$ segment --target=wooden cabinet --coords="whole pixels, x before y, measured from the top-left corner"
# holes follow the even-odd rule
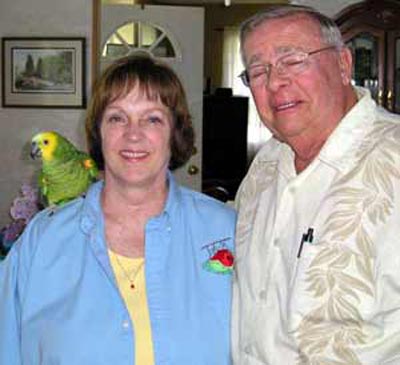
[[[223,201],[229,200],[233,200],[239,185],[246,173],[247,169],[247,130],[248,108],[248,98],[239,96],[213,95],[208,95],[203,97],[203,152],[202,179],[203,177],[202,189],[205,193],[213,196]]]
[[[350,6],[342,11],[336,18],[336,22],[340,28],[346,43],[352,50],[354,59],[353,72],[353,80],[356,85],[364,86],[370,89],[373,97],[379,104],[396,113],[400,113],[400,1],[392,0],[369,0]]]

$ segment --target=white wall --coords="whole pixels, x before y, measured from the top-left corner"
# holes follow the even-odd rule
[[[41,130],[54,129],[65,135],[81,148],[85,145],[83,131],[84,109],[38,109],[4,108],[0,107],[0,228],[9,221],[8,210],[13,199],[18,193],[21,183],[32,180],[34,172],[38,170],[38,163],[30,160],[28,144],[33,135]],[[0,0],[0,37],[63,37],[86,37],[86,89],[90,83],[92,11],[92,0]]]

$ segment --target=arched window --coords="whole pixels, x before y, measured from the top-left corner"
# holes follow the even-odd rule
[[[110,35],[104,45],[102,51],[102,58],[106,60],[111,60],[117,58],[139,51],[150,53],[154,57],[166,59],[173,59],[180,58],[180,53],[176,44],[167,34],[164,30],[157,26],[147,23],[137,21],[137,22],[132,21],[121,26]]]

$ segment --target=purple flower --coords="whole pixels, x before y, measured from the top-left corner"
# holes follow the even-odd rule
[[[7,253],[16,239],[20,236],[27,224],[36,213],[40,210],[39,205],[39,193],[37,189],[26,183],[23,183],[20,189],[20,195],[15,198],[10,208],[10,214],[13,221],[0,230],[0,260],[4,258]]]
[[[20,190],[21,190],[22,195],[27,198],[31,201],[33,202],[37,202],[39,199],[39,191],[31,185],[27,183],[23,183]]]
[[[38,191],[28,184],[23,184],[21,187],[21,191],[22,195],[15,198],[10,209],[10,213],[11,217],[15,220],[22,219],[25,223],[29,222],[32,217],[37,213],[39,209],[38,204]]]
[[[26,224],[24,220],[19,219],[12,222],[6,226],[3,230],[3,239],[6,243],[10,243],[15,241],[19,236],[22,232],[25,227]]]

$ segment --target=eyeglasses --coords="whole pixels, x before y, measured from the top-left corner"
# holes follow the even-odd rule
[[[309,64],[307,61],[309,56],[331,49],[337,48],[337,46],[329,46],[309,52],[296,51],[280,58],[277,61],[274,65],[270,63],[264,64],[260,64],[252,66],[248,69],[243,71],[239,76],[246,87],[264,85],[268,83],[269,81],[272,68],[274,68],[278,75],[283,76],[293,76],[301,73],[306,70]]]

